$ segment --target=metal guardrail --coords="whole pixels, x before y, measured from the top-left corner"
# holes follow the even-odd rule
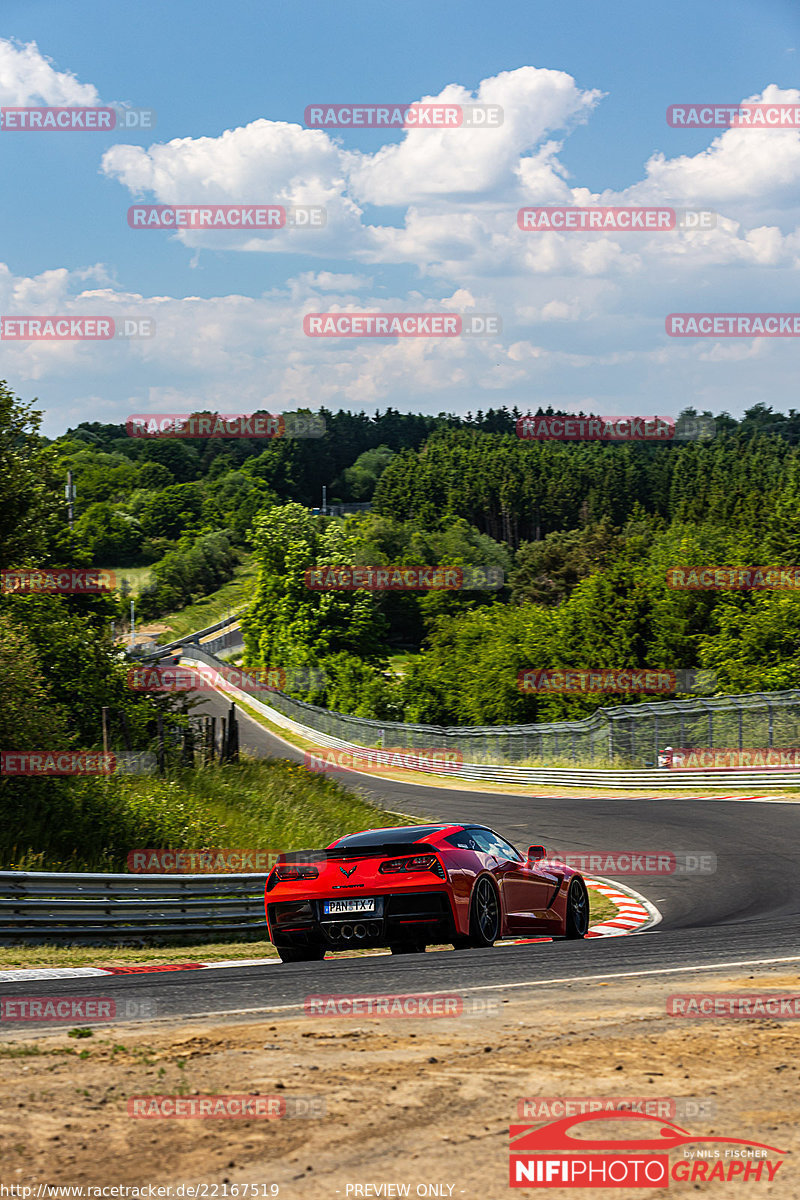
[[[521,765],[463,762],[445,770],[433,760],[424,761],[425,749],[414,745],[413,738],[403,738],[401,733],[395,743],[421,760],[404,768],[426,774],[466,780],[520,785],[610,787],[626,790],[649,788],[684,790],[700,787],[762,787],[767,786],[800,787],[800,770],[782,767],[696,770],[644,769],[592,769],[546,768]],[[288,701],[304,712],[314,707],[275,691],[270,692],[270,706],[224,679],[225,664],[200,646],[185,647],[183,658],[210,666],[220,675],[224,693],[249,705],[275,724],[320,746],[362,755],[377,748],[335,737],[286,715],[278,706],[278,701]],[[438,748],[453,749],[445,739],[450,731],[442,730]],[[378,723],[351,717],[363,725],[374,725]],[[410,727],[399,725],[400,731]]]
[[[216,655],[225,651],[237,651],[244,646],[243,632],[239,626],[225,631],[218,636],[206,642],[202,643],[202,648],[208,652]]]
[[[171,651],[181,648],[186,645],[197,644],[204,638],[231,625],[239,622],[240,617],[235,614],[205,628],[159,646],[154,650],[145,655],[140,656],[145,660],[156,659],[163,656]]]
[[[240,936],[261,932],[266,937],[264,903],[265,873],[233,875],[204,874],[152,875],[0,871],[0,944],[62,940],[82,944],[114,941],[151,942],[160,935]]]

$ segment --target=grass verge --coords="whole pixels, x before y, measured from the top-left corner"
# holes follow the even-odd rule
[[[0,859],[5,869],[68,871],[126,871],[128,852],[143,848],[194,849],[227,847],[236,849],[285,851],[325,845],[346,833],[370,827],[403,825],[405,818],[385,812],[332,778],[313,772],[287,759],[209,765],[198,769],[177,771],[169,777],[129,776],[76,780],[52,780],[47,791],[29,798],[27,805],[18,804],[0,835]]]
[[[161,616],[158,620],[167,626],[168,631],[159,635],[158,642],[165,643],[207,627],[231,615],[249,601],[255,582],[258,568],[249,554],[236,570],[233,578],[216,591],[177,612]]]

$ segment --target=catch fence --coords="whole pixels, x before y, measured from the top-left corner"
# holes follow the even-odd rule
[[[447,727],[366,719],[327,710],[274,690],[269,695],[268,705],[295,722],[324,735],[369,747],[401,747],[408,750],[449,750],[459,753],[465,762],[508,764],[561,761],[625,767],[656,767],[659,754],[667,745],[683,749],[709,749],[784,748],[800,746],[800,689],[785,691],[639,703],[604,707],[583,720],[507,726]],[[183,658],[203,662],[224,674],[225,665],[203,646],[184,646]]]

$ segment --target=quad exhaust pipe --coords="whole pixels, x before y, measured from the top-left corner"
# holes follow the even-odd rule
[[[360,922],[354,925],[347,923],[340,925],[333,923],[327,924],[327,930],[332,939],[344,942],[357,942],[381,935],[381,921],[373,921],[371,922]]]

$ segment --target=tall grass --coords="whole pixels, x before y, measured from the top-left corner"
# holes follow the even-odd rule
[[[337,782],[286,760],[249,761],[174,772],[170,777],[120,776],[108,779],[46,780],[47,787],[25,797],[0,788],[0,860],[4,869],[125,871],[128,851],[145,848],[194,849],[223,847],[284,850],[318,848],[349,832],[372,827],[404,824],[402,818],[381,811]]]

